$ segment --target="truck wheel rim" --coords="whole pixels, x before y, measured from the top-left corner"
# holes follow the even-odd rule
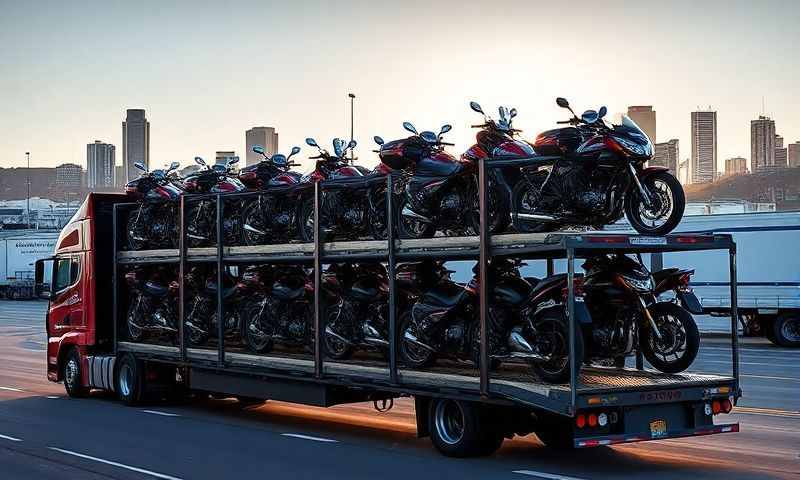
[[[800,319],[792,318],[785,320],[781,328],[781,333],[787,340],[795,342],[800,341]]]
[[[124,396],[129,396],[131,392],[132,371],[129,365],[123,365],[120,370],[119,377],[119,381],[120,393]]]
[[[464,415],[460,405],[456,402],[451,400],[443,400],[437,404],[435,412],[435,423],[437,432],[442,440],[449,445],[454,445],[458,443],[462,440],[464,433]]]

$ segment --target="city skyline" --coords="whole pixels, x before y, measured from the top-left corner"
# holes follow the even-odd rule
[[[487,17],[485,8],[446,1],[426,6],[426,15],[441,20],[442,27],[432,31],[414,22],[421,4],[383,6],[364,4],[349,10],[311,1],[296,5],[260,5],[234,10],[212,4],[196,10],[178,2],[151,14],[129,5],[54,5],[41,11],[17,2],[8,5],[0,22],[0,40],[15,47],[0,52],[0,90],[5,109],[15,114],[0,117],[0,166],[22,166],[29,150],[33,167],[83,162],[85,145],[97,137],[120,146],[119,118],[128,107],[143,107],[154,124],[150,139],[152,160],[157,166],[176,160],[186,167],[195,155],[209,157],[220,148],[244,149],[242,130],[265,123],[279,128],[284,146],[301,145],[309,135],[328,146],[333,136],[349,137],[349,91],[356,92],[356,135],[362,164],[377,162],[371,151],[373,134],[389,139],[404,135],[400,122],[407,120],[426,130],[451,122],[455,129],[448,137],[457,153],[473,143],[475,115],[466,105],[475,99],[493,114],[499,104],[514,106],[521,112],[515,121],[528,140],[566,117],[553,100],[564,95],[578,111],[606,104],[611,112],[625,112],[628,105],[652,105],[658,113],[658,143],[674,138],[692,145],[688,115],[698,105],[713,105],[719,116],[719,153],[716,171],[723,171],[720,159],[749,154],[749,122],[761,112],[777,120],[787,144],[800,140],[800,112],[797,108],[795,80],[800,73],[792,48],[800,38],[792,20],[800,10],[797,4],[760,3],[696,12],[688,2],[641,6],[613,2],[589,17],[578,2],[569,7],[511,2],[507,7],[520,14],[509,17],[498,12]],[[601,56],[575,61],[576,48],[583,40],[553,42],[570,31],[595,31],[603,24],[615,24],[614,32],[600,34],[598,41],[617,42],[636,37],[628,46],[630,58]],[[410,66],[395,61],[387,71],[383,60],[430,49],[440,49],[446,59]],[[87,35],[82,26],[87,16],[118,24],[118,28]],[[210,24],[231,31],[223,38],[200,35]],[[275,49],[263,49],[263,45],[288,35],[297,40]],[[483,35],[505,39],[496,45],[474,38],[477,24]],[[536,20],[555,14],[571,21],[560,25]],[[323,44],[310,40],[320,27],[331,33]],[[271,18],[270,30],[262,29],[263,18]],[[297,158],[309,169],[306,151]]]

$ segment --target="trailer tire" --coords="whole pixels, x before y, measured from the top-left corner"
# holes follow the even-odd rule
[[[72,347],[67,354],[63,366],[63,375],[65,390],[69,397],[78,398],[86,397],[90,391],[89,387],[83,385],[83,373],[81,357],[77,347]]]
[[[482,420],[479,407],[473,403],[449,399],[434,399],[430,402],[428,416],[428,426],[432,442],[437,450],[445,456],[461,458],[493,454],[502,442],[502,438],[486,438],[493,433]]]
[[[122,402],[129,406],[135,406],[141,404],[144,397],[145,384],[144,367],[141,361],[137,360],[132,354],[128,353],[119,357],[116,363],[115,387],[119,398]]]
[[[772,330],[775,342],[779,346],[795,348],[800,347],[800,314],[793,312],[786,312],[778,316],[772,324]]]

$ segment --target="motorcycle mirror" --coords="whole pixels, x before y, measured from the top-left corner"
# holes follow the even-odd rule
[[[478,113],[483,114],[485,115],[481,107],[477,102],[471,101],[470,104],[470,108],[474,111]]]
[[[607,113],[607,107],[605,106],[601,106],[600,110],[599,108],[598,116],[599,118],[603,118]]]
[[[373,137],[374,142],[378,145],[381,146],[385,143],[382,137],[376,135],[376,136]]]
[[[206,166],[206,162],[200,157],[198,156],[194,158],[195,162],[200,165]]]
[[[353,149],[357,146],[357,141],[353,139],[348,143],[347,148],[348,148],[352,150]]]
[[[510,114],[510,118],[513,118],[517,116],[517,110],[516,108],[512,108],[509,113]]]
[[[319,148],[319,147],[315,139],[309,137],[305,139],[306,144],[310,146]]]
[[[598,121],[599,117],[598,112],[597,112],[593,110],[586,110],[582,115],[581,117],[582,121],[588,124],[592,124]]]
[[[562,97],[557,97],[556,102],[559,107],[564,108],[570,108],[569,102],[564,98]]]
[[[403,124],[402,124],[404,129],[416,135],[418,135],[418,133],[415,127],[409,122],[403,122]]]
[[[177,169],[180,165],[180,163],[176,161],[174,161],[170,164],[169,171]]]
[[[259,145],[255,145],[252,147],[252,151],[259,154],[264,155],[265,151],[263,146]]]
[[[298,154],[301,150],[300,147],[296,146],[294,146],[291,150],[291,151],[287,159],[294,155]]]
[[[141,162],[135,162],[134,165],[137,169],[144,171],[146,171],[146,169],[143,163]]]
[[[452,130],[452,126],[450,124],[446,124],[441,127],[439,135],[440,136]]]

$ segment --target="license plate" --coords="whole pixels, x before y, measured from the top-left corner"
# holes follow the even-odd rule
[[[667,436],[667,425],[665,420],[656,420],[649,423],[650,424],[651,437],[655,438]]]
[[[663,237],[629,237],[630,244],[643,245],[667,245],[667,240]]]

